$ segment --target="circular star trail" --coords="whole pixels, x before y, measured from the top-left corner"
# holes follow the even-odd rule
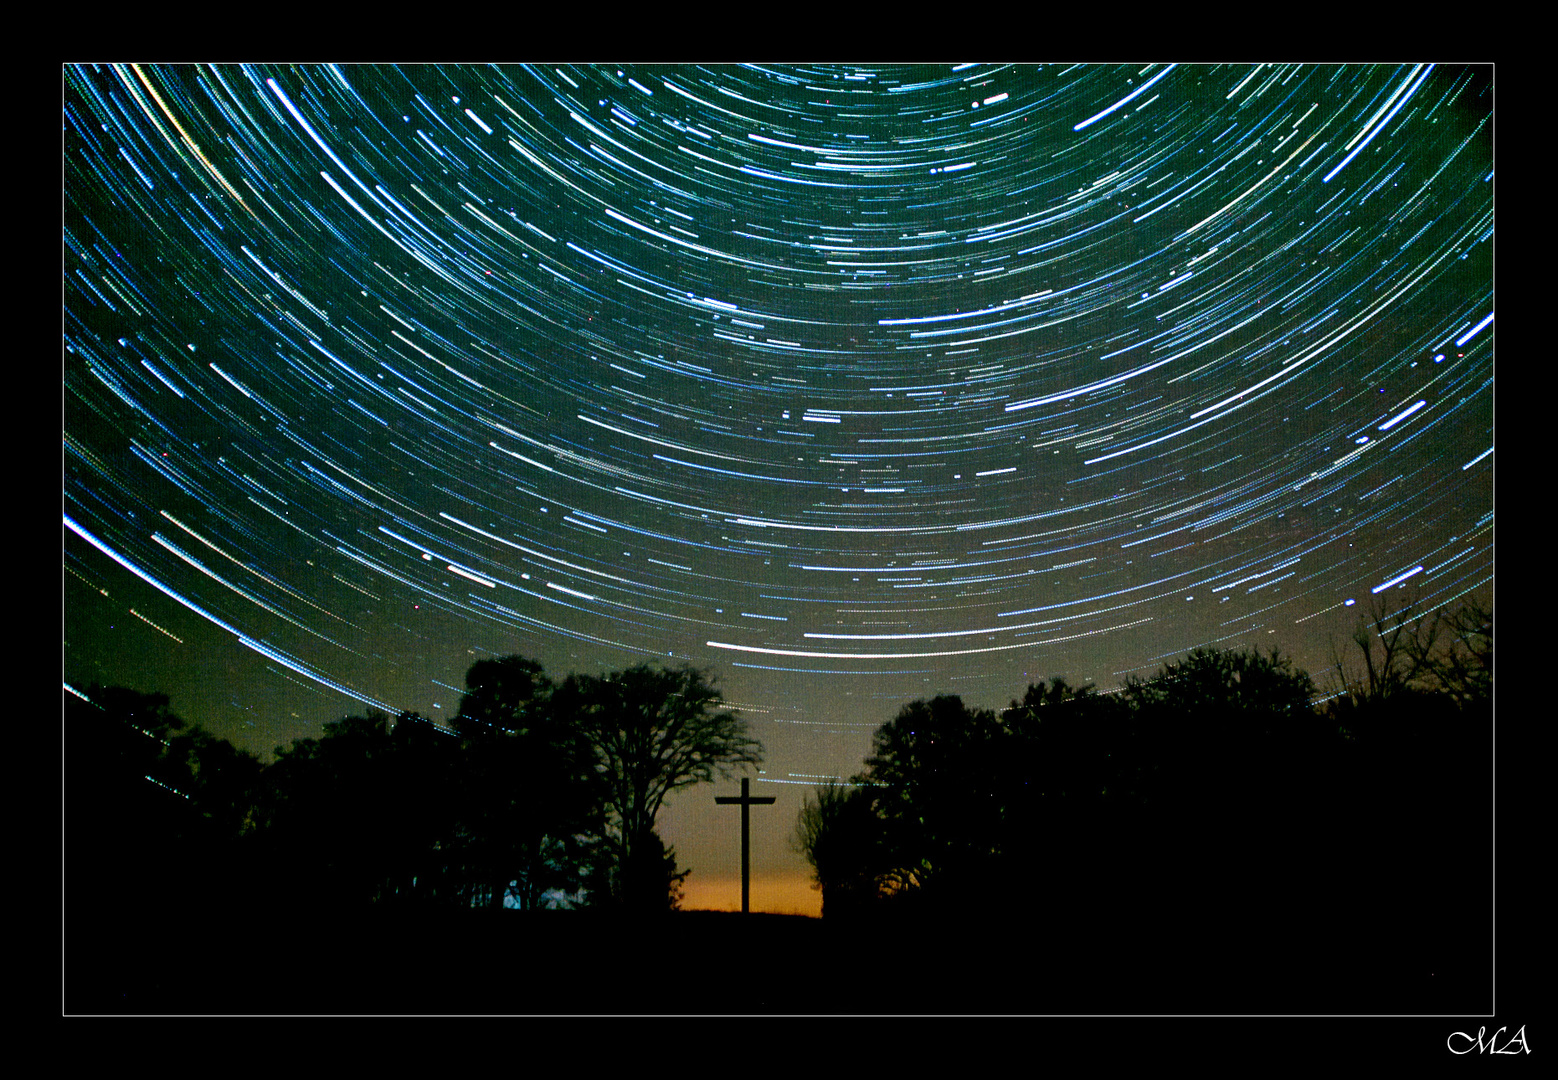
[[[1433,607],[1492,586],[1492,90],[1490,69],[1436,66],[962,66],[934,68],[77,66],[62,74],[65,681],[123,682],[187,696],[186,712],[268,748],[349,706],[451,713],[464,670],[480,656],[526,653],[557,675],[651,661],[711,668],[770,749],[767,778],[805,782],[854,770],[870,730],[910,698],[949,691],[995,707],[1055,673],[1107,687],[1199,646],[1280,648],[1316,672],[1379,596]]]

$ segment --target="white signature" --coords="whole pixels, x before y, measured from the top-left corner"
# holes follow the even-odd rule
[[[1485,1027],[1480,1027],[1476,1039],[1464,1032],[1453,1032],[1447,1038],[1447,1048],[1453,1053],[1460,1055],[1476,1050],[1480,1053],[1509,1054],[1531,1052],[1526,1040],[1524,1024],[1520,1029],[1506,1040],[1500,1049],[1496,1044],[1507,1028],[1502,1026],[1491,1036],[1487,1036]],[[1464,1041],[1463,1048],[1457,1049],[1456,1038]],[[1518,1045],[1518,1049],[1510,1048]]]

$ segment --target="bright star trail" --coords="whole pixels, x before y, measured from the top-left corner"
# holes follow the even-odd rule
[[[1320,677],[1376,594],[1435,607],[1493,587],[1492,69],[1423,64],[1374,66],[474,67],[81,65],[63,71],[64,680],[167,691],[177,712],[260,752],[369,706],[446,718],[475,659],[521,652],[557,676],[652,661],[710,668],[768,750],[762,782],[797,784],[752,825],[786,874],[801,863],[784,845],[804,783],[857,771],[872,729],[912,698],[948,692],[997,709],[1040,677],[1114,686],[1199,646],[1279,648]],[[706,787],[683,795],[661,821],[695,884],[731,875],[731,839]]]

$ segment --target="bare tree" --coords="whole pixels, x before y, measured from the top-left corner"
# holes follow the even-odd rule
[[[1333,645],[1333,697],[1352,706],[1384,702],[1407,693],[1446,693],[1462,706],[1491,697],[1492,669],[1492,610],[1475,601],[1431,612],[1420,609],[1416,598],[1393,610],[1388,598],[1379,596],[1362,616],[1352,636],[1358,665],[1352,669]]]
[[[1421,681],[1425,686],[1451,697],[1463,708],[1491,700],[1493,671],[1493,608],[1472,600],[1453,610],[1441,609],[1435,616],[1435,634],[1412,640],[1408,645]]]

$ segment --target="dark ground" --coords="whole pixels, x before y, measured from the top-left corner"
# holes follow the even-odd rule
[[[1490,956],[1479,948],[1433,949],[1385,932],[1340,937],[1332,930],[1260,927],[1251,920],[1222,932],[1145,921],[1105,934],[1074,918],[1043,932],[993,921],[946,930],[922,920],[856,925],[792,916],[687,911],[628,921],[590,912],[504,912],[337,916],[321,912],[279,927],[273,915],[217,927],[200,920],[122,914],[67,928],[64,940],[65,1014],[332,1015],[1040,1014],[1045,1015],[1472,1015],[1491,1011]]]

